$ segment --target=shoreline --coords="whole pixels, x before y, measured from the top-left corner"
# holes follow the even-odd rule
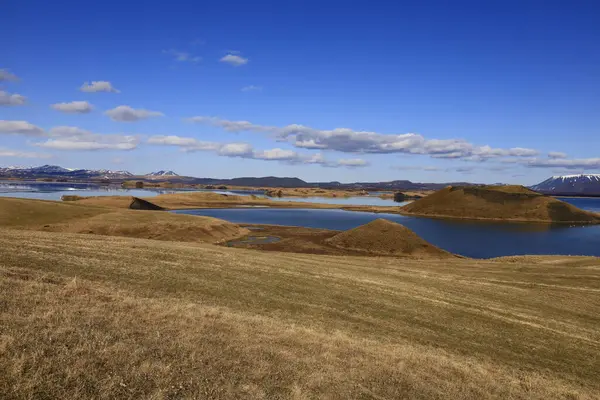
[[[275,201],[268,198],[259,198],[255,196],[228,195],[211,192],[183,191],[178,193],[164,194],[151,197],[141,197],[141,199],[160,206],[167,211],[189,210],[193,209],[260,208],[259,207],[294,209],[335,209],[347,211],[383,214],[392,214],[410,217],[426,218],[459,221],[471,221],[497,223],[528,223],[552,225],[596,225],[600,222],[582,221],[553,221],[530,219],[508,219],[473,217],[465,217],[411,213],[403,210],[401,206],[385,206],[353,205],[292,201]],[[121,208],[128,208],[132,196],[115,195],[117,196],[99,196],[83,197],[74,201],[51,200],[41,200],[63,203],[85,204]]]

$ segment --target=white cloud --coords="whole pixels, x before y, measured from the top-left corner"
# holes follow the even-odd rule
[[[563,152],[549,152],[548,154],[548,158],[555,159],[563,159],[567,158],[567,154]]]
[[[50,107],[58,111],[69,113],[83,114],[91,112],[93,109],[93,105],[86,101],[72,101],[74,102],[52,104]]]
[[[80,87],[80,91],[85,92],[104,92],[119,93],[121,92],[112,86],[111,82],[105,81],[93,81],[91,82],[86,82]]]
[[[260,125],[256,125],[251,123],[247,121],[233,121],[225,120],[215,117],[197,116],[186,119],[189,122],[196,123],[200,123],[207,124],[220,127],[225,130],[231,132],[251,131],[268,132],[274,132],[278,129],[275,127],[269,127]]]
[[[201,61],[202,57],[192,55],[192,54],[188,52],[180,51],[174,49],[171,49],[167,50],[163,50],[163,54],[166,54],[172,56],[176,61],[181,62],[186,62],[197,63]]]
[[[300,157],[298,153],[294,151],[290,150],[286,150],[279,148],[273,148],[275,149],[260,151],[254,153],[254,158],[265,160],[298,160]]]
[[[201,141],[194,138],[176,136],[174,135],[157,135],[150,137],[147,141],[148,144],[169,146],[180,147],[182,151],[188,152],[205,151],[217,151],[221,148],[222,144],[213,142]]]
[[[249,85],[242,88],[241,91],[245,92],[252,91],[262,91],[262,86],[250,85]]]
[[[358,167],[364,167],[369,165],[369,164],[366,160],[360,159],[341,159],[337,162],[339,166]]]
[[[0,133],[21,135],[32,136],[42,136],[45,134],[44,130],[26,121],[4,120],[0,120]]]
[[[337,162],[328,162],[321,153],[310,155],[303,155],[291,150],[276,148],[268,150],[255,151],[250,143],[221,143],[200,141],[194,138],[169,135],[157,135],[149,138],[146,143],[150,144],[179,147],[183,152],[209,151],[213,152],[221,156],[234,157],[267,161],[277,161],[295,164],[315,164],[330,167],[356,167],[368,165],[362,160],[357,159],[349,160],[341,160]]]
[[[135,109],[127,105],[122,105],[113,109],[107,110],[104,114],[110,117],[113,121],[124,122],[134,122],[139,120],[146,119],[152,117],[157,117],[164,116],[164,114],[160,112],[155,111],[151,111],[143,109]]]
[[[309,157],[304,160],[304,164],[318,164],[325,165],[328,163],[322,153],[317,153]]]
[[[15,106],[24,105],[26,102],[27,97],[17,94],[11,94],[5,91],[0,90],[0,106]]]
[[[236,157],[253,158],[253,149],[251,145],[246,143],[229,143],[221,146],[218,151],[219,155],[230,157]]]
[[[537,159],[529,161],[525,165],[529,167],[536,168],[553,168],[576,169],[600,169],[600,158],[569,159],[563,159],[560,158],[556,159]]]
[[[28,158],[51,158],[52,156],[51,154],[31,152],[25,152],[17,150],[13,150],[5,148],[0,147],[0,157],[5,157]]]
[[[228,54],[226,55],[220,59],[220,62],[228,63],[229,64],[238,67],[236,66],[241,66],[247,64],[249,61],[249,59],[235,54]]]
[[[147,142],[150,144],[163,145],[177,146],[188,147],[196,145],[199,141],[193,138],[189,138],[176,136],[172,135],[168,136],[156,135],[158,136],[153,136],[149,138]]]
[[[11,73],[6,69],[0,69],[0,82],[7,81],[11,81],[15,82],[19,80],[19,78],[15,75]]]
[[[218,126],[230,132],[250,131],[275,134],[279,141],[286,141],[298,148],[315,149],[326,149],[349,153],[397,153],[430,155],[435,158],[447,158],[466,159],[472,161],[484,161],[492,158],[511,157],[531,157],[539,154],[538,150],[517,147],[505,149],[487,146],[478,146],[461,139],[428,139],[419,134],[412,133],[398,134],[384,134],[366,131],[356,131],[346,128],[337,128],[330,130],[321,130],[301,125],[294,124],[283,127],[278,127],[254,124],[248,121],[233,121],[213,117],[198,116],[187,119],[188,121]]]
[[[51,129],[48,133],[49,139],[44,142],[33,143],[39,147],[48,148],[58,150],[79,150],[83,151],[100,150],[132,150],[138,147],[139,141],[138,137],[130,135],[108,134],[97,134],[77,127],[67,126],[59,126]]]

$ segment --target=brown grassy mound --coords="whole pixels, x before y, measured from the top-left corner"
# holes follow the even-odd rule
[[[450,186],[402,207],[402,212],[415,215],[467,219],[479,219],[561,223],[600,223],[600,214],[584,211],[574,206],[551,197],[544,196],[521,186],[454,187]]]
[[[428,243],[412,231],[402,225],[383,219],[378,219],[369,223],[347,231],[338,234],[331,238],[326,240],[328,244],[340,248],[372,254],[425,257],[453,257],[453,255]]]
[[[232,223],[214,218],[166,213],[149,213],[137,211],[117,211],[89,218],[48,226],[45,230],[60,232],[83,233],[112,236],[121,236],[139,238],[171,241],[194,242],[208,242],[213,243],[237,238],[248,234],[250,231]]]
[[[234,224],[214,218],[166,213],[151,213],[134,210],[117,210],[113,208],[84,205],[79,202],[59,202],[23,199],[0,198],[0,227],[63,232],[82,233],[173,241],[198,242],[208,242],[213,243],[237,238],[246,235],[249,231]],[[132,197],[122,197],[130,202]]]

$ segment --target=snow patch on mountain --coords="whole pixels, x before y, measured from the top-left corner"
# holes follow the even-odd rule
[[[161,171],[152,172],[146,175],[149,176],[179,176],[178,174],[170,170],[167,171],[163,170],[159,170]]]
[[[573,175],[554,176],[538,184],[530,187],[531,189],[540,192],[550,194],[568,194],[591,195],[600,195],[600,174],[579,174]]]

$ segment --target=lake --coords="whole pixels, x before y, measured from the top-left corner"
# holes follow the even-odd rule
[[[234,208],[223,209],[180,210],[176,213],[211,216],[238,223],[287,225],[340,230],[350,229],[379,218],[385,218],[405,225],[430,242],[450,252],[476,258],[486,258],[506,255],[535,254],[591,255],[600,256],[600,226],[553,226],[545,224],[507,223],[495,223],[472,221],[457,221],[411,217],[392,214],[382,214],[320,209],[306,209]],[[80,183],[58,183],[11,181],[0,181],[0,196],[52,200],[60,200],[62,195],[98,196],[117,195],[147,197],[190,190],[149,188],[145,189],[124,189],[120,187]],[[404,204],[369,196],[347,198],[326,198],[322,197],[302,198],[273,198],[277,201],[301,201],[353,205],[393,205],[398,206]],[[600,213],[600,198],[570,198],[559,198],[583,209]],[[211,191],[221,193],[243,195],[261,195],[263,191],[209,190],[194,189],[197,191]]]
[[[600,256],[600,225],[588,226],[565,226],[544,224],[483,222],[477,221],[458,221],[412,217],[393,214],[382,214],[322,209],[287,209],[263,208],[245,209],[202,209],[173,211],[177,213],[215,217],[236,223],[261,224],[271,224],[341,230],[347,230],[369,222],[378,218],[383,218],[403,224],[431,243],[450,252],[474,258],[486,258],[513,255],[535,254],[540,255],[587,255]],[[591,207],[599,206],[600,199],[591,199],[597,201]]]
[[[589,198],[581,197],[583,198],[571,197],[557,197],[557,199],[567,202],[574,205],[579,208],[590,211],[600,213],[600,198],[596,197],[597,198]]]
[[[278,201],[307,202],[314,203],[348,205],[384,206],[399,206],[410,203],[409,201],[400,203],[396,202],[392,199],[384,199],[373,196],[357,196],[355,197],[284,197],[280,198],[274,197],[269,197],[271,200]]]
[[[231,190],[209,189],[175,189],[153,188],[138,189],[132,188],[123,188],[119,186],[106,186],[88,183],[71,183],[27,181],[0,181],[0,197],[14,197],[47,200],[61,200],[62,195],[97,196],[111,196],[115,195],[145,197],[151,197],[156,195],[186,191],[206,191],[224,194],[247,196],[251,195],[264,196],[264,190]],[[395,206],[406,204],[393,202],[393,199],[383,199],[372,196],[359,196],[346,198],[312,197],[304,198],[300,197],[268,198],[275,201],[287,201],[350,205]]]
[[[191,191],[208,191],[232,195],[236,194],[239,195],[264,194],[260,191],[240,190],[240,191],[196,189],[175,189],[153,188],[138,189],[132,188],[123,188],[119,186],[107,186],[85,183],[40,182],[14,181],[0,181],[0,197],[13,197],[46,200],[52,200],[59,201],[63,195],[96,196],[121,196],[152,197],[160,194],[164,194]]]

